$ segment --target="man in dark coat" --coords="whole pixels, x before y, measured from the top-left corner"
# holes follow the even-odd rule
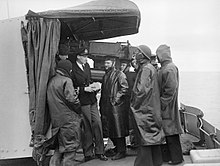
[[[117,160],[125,157],[126,155],[126,146],[125,137],[128,136],[128,111],[130,111],[126,109],[125,96],[128,90],[128,85],[125,74],[121,71],[115,69],[115,59],[112,57],[107,57],[105,60],[105,66],[106,72],[103,78],[101,91],[100,106],[100,110],[102,121],[104,136],[105,137],[109,137],[112,141],[116,148],[116,153],[112,158],[112,160]]]
[[[91,87],[92,80],[91,79],[91,73],[89,64],[87,63],[88,51],[87,49],[82,49],[78,52],[76,60],[73,64],[72,81],[73,79],[74,87],[79,89],[79,98],[81,105],[81,107],[83,118],[84,129],[82,142],[83,150],[85,158],[85,161],[88,161],[94,158],[94,155],[101,160],[107,161],[107,157],[104,154],[104,143],[103,139],[102,126],[99,112],[98,111],[96,94],[98,93]]]
[[[75,151],[76,151],[80,144],[80,116],[77,114],[80,113],[76,107],[80,107],[78,98],[73,85],[70,75],[72,69],[72,65],[70,61],[66,60],[60,60],[57,65],[56,74],[49,82],[47,92],[47,99],[51,118],[52,126],[52,135],[57,136],[58,144],[56,147],[55,152],[50,161],[50,166],[56,166],[60,165],[62,160],[64,166],[73,166],[74,164]]]
[[[133,114],[130,108],[130,104],[131,94],[136,77],[137,72],[130,70],[131,68],[131,64],[135,71],[134,59],[122,59],[121,57],[120,62],[120,69],[126,76],[128,84],[128,92],[125,98],[126,98],[126,104],[127,108],[129,111],[129,130],[130,146],[128,143],[127,147],[129,147],[133,149],[137,148],[138,144],[137,140],[135,136],[133,124]]]
[[[178,69],[172,61],[170,49],[171,48],[166,45],[161,45],[157,48],[156,52],[158,60],[161,65],[161,67],[159,71],[159,75],[160,97],[161,107],[163,128],[166,136],[166,141],[170,155],[170,164],[177,164],[182,162],[183,160],[182,152],[181,147],[179,135],[184,132],[183,131],[181,125],[180,119],[180,115],[178,107],[178,98],[179,78],[179,74]]]
[[[136,56],[136,59],[139,67],[138,71],[131,96],[131,108],[135,121],[135,130],[137,135],[138,141],[140,145],[137,156],[135,160],[134,166],[157,166],[162,165],[162,156],[160,146],[164,139],[164,133],[162,129],[162,122],[160,106],[160,95],[157,77],[157,71],[150,62],[151,51],[146,45],[141,45],[138,47],[139,51]]]

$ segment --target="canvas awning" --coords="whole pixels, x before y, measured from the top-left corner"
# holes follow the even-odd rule
[[[26,16],[27,19],[31,17],[54,18],[56,18],[67,25],[66,27],[64,26],[63,28],[68,28],[74,37],[79,40],[94,40],[110,38],[120,36],[128,35],[138,33],[140,22],[140,12],[136,4],[128,0],[96,0],[77,6],[60,10],[53,10],[37,13],[31,12],[30,10]]]

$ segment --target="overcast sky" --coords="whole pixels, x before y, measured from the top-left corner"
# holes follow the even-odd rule
[[[181,71],[220,71],[220,18],[219,20],[220,12],[220,0],[146,0],[131,0],[136,3],[140,10],[141,14],[141,22],[139,32],[138,34],[109,39],[108,41],[117,42],[129,40],[132,45],[137,45],[144,44],[150,47],[153,53],[155,53],[157,47],[161,44],[166,44],[170,46],[173,59]],[[55,9],[60,9],[77,5],[90,1],[88,0],[0,0],[0,19],[6,19],[25,15],[28,11],[30,9],[36,12]]]

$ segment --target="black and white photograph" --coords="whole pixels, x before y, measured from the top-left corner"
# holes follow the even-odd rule
[[[220,0],[78,0],[0,0],[0,138],[0,166],[167,166],[171,165],[184,166],[220,166],[220,54]]]

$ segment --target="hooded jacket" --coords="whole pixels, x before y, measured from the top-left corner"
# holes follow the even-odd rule
[[[61,70],[57,70],[57,72],[55,76],[51,78],[51,79],[48,84],[47,93],[47,99],[49,107],[50,117],[51,115],[52,131],[52,136],[56,135],[58,138],[59,148],[59,153],[70,152],[74,151],[79,147],[80,143],[80,124],[81,122],[80,117],[77,113],[74,106],[79,104],[79,101],[75,92],[71,78],[69,78],[69,74],[67,73],[62,72]]]
[[[158,59],[161,64],[161,69],[160,67],[158,78],[160,90],[160,97],[161,107],[162,117],[163,121],[162,122],[164,131],[166,136],[178,134],[181,134],[183,131],[181,126],[180,115],[178,105],[178,99],[179,79],[179,73],[178,69],[172,61],[170,49],[171,48],[165,45],[160,45],[162,46],[159,46],[156,52]]]

